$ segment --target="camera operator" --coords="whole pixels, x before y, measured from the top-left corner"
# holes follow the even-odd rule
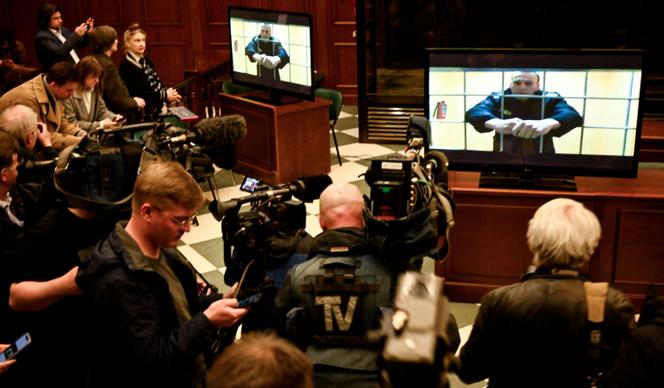
[[[3,387],[24,386],[82,386],[83,377],[77,369],[81,367],[82,354],[78,353],[83,323],[81,306],[76,299],[59,300],[66,295],[78,292],[67,285],[67,273],[73,285],[73,274],[68,272],[78,264],[78,251],[97,240],[106,225],[98,220],[87,219],[91,214],[83,209],[66,208],[56,197],[55,191],[49,182],[17,184],[19,161],[19,148],[16,138],[0,130],[0,204],[3,209],[0,213],[0,264],[0,294],[2,302],[0,306],[0,342],[10,341],[26,331],[30,332],[35,344],[22,356],[22,361],[0,378],[0,383]],[[62,347],[62,338],[68,338],[67,347]],[[52,357],[57,348],[58,357]],[[33,373],[38,369],[43,373]]]
[[[182,235],[190,230],[196,212],[204,200],[200,186],[177,162],[152,162],[143,168],[134,185],[131,217],[128,222],[119,222],[108,238],[97,245],[96,249],[81,265],[76,280],[92,305],[91,317],[94,329],[92,340],[93,363],[89,380],[91,387],[203,387],[205,380],[205,361],[203,357],[217,338],[218,328],[232,326],[247,313],[229,293],[222,299],[217,295],[199,295],[194,270],[175,248]]]
[[[312,251],[313,258],[292,268],[287,275],[275,301],[277,308],[284,318],[286,335],[304,348],[307,355],[313,360],[315,387],[322,387],[346,384],[353,386],[378,386],[377,352],[369,347],[366,335],[368,330],[379,328],[379,312],[382,307],[391,308],[391,272],[381,261],[374,246],[370,243],[364,230],[364,202],[362,194],[356,186],[348,183],[330,185],[321,193],[319,221],[323,232],[314,239]]]

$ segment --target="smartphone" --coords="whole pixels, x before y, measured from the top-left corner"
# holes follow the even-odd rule
[[[251,306],[257,303],[261,300],[262,296],[262,293],[258,293],[254,294],[242,299],[238,302],[238,307],[243,308]]]
[[[0,354],[0,362],[1,362],[15,358],[17,354],[27,347],[31,342],[31,338],[29,334],[30,333],[26,333],[21,336],[1,353]]]
[[[251,193],[254,193],[262,182],[259,179],[247,176],[246,175],[241,185],[240,190]]]

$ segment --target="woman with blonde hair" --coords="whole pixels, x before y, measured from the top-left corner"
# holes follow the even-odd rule
[[[120,65],[120,74],[128,88],[130,95],[142,98],[146,101],[146,117],[152,117],[159,114],[163,108],[165,104],[176,103],[180,101],[181,97],[175,89],[165,87],[157,75],[155,64],[151,59],[145,56],[147,33],[137,24],[133,24],[124,32],[125,56]]]

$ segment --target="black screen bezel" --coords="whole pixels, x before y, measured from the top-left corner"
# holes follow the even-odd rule
[[[427,48],[425,52],[425,107],[426,117],[431,117],[429,98],[429,70],[432,66],[439,67],[441,54],[446,55],[446,65],[464,68],[485,68],[489,67],[504,68],[551,68],[550,62],[555,59],[556,68],[583,69],[614,69],[620,65],[641,70],[641,79],[634,154],[632,157],[587,155],[539,155],[525,161],[514,155],[483,151],[438,149],[445,153],[450,163],[449,170],[539,174],[549,174],[583,176],[636,177],[638,173],[638,165],[642,125],[646,75],[645,62],[645,51],[636,49],[587,49],[575,50],[553,49],[530,49],[498,48],[494,49],[472,48]],[[468,65],[469,60],[479,59],[485,60]],[[637,62],[641,67],[634,67]]]
[[[315,91],[314,80],[314,51],[313,28],[313,18],[311,14],[295,12],[255,8],[232,6],[228,6],[228,33],[230,46],[231,74],[232,82],[255,89],[267,91],[277,91],[295,97],[313,101],[315,100],[314,91]],[[258,20],[275,23],[294,18],[304,18],[309,27],[311,47],[310,53],[311,73],[311,86],[301,85],[284,81],[279,81],[272,84],[268,85],[257,77],[234,71],[233,56],[232,38],[230,25],[231,17],[240,17],[235,13],[244,13],[249,16],[244,17],[245,19]]]

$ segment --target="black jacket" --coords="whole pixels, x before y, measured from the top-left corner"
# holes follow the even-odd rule
[[[495,92],[488,96],[482,101],[467,111],[466,116],[466,121],[472,124],[478,132],[491,132],[492,130],[484,126],[485,122],[494,118],[506,119],[517,118],[525,120],[538,120],[546,118],[556,119],[561,124],[560,128],[554,129],[543,136],[543,153],[555,153],[553,137],[560,137],[583,124],[583,119],[577,111],[564,100],[557,92],[546,92],[539,90],[534,94],[535,98],[529,99],[524,101],[511,97],[512,93],[511,88],[501,92]],[[540,138],[530,139],[525,139],[509,135],[503,135],[503,152],[530,154],[539,153]],[[494,151],[500,151],[500,142],[501,134],[496,133],[494,137]]]
[[[89,380],[90,387],[191,387],[192,377],[192,366],[196,358],[209,349],[216,336],[216,329],[202,312],[207,305],[220,297],[198,298],[195,275],[191,267],[175,249],[162,249],[168,263],[183,287],[190,310],[192,319],[181,325],[178,320],[167,282],[156,272],[150,268],[136,263],[119,236],[126,224],[121,222],[105,241],[101,242],[90,257],[81,265],[76,281],[84,291],[92,306],[92,317],[95,334],[91,338],[94,361]]]
[[[145,60],[145,67],[141,69],[126,57],[131,54],[126,54],[119,66],[119,74],[126,85],[130,96],[144,98],[146,105],[144,109],[147,118],[151,118],[159,114],[164,103],[167,102],[167,94],[166,89],[156,73],[156,67],[153,61],[147,57],[143,57]]]
[[[14,314],[12,314],[8,304],[10,284],[17,280],[19,263],[24,255],[24,248],[27,234],[48,212],[53,202],[44,185],[32,184],[14,186],[10,191],[12,202],[10,206],[14,215],[20,220],[24,221],[24,226],[20,227],[11,221],[4,209],[0,209],[0,301],[0,343],[11,343],[20,333],[21,328],[16,328]]]
[[[35,39],[35,49],[39,63],[41,64],[43,72],[47,72],[53,64],[63,61],[74,63],[74,59],[70,56],[70,51],[77,47],[85,47],[88,43],[88,36],[86,33],[83,37],[70,31],[66,28],[62,27],[61,32],[66,39],[64,43],[52,32],[47,29],[38,30]]]
[[[7,343],[28,331],[34,343],[19,356],[18,364],[0,377],[0,387],[57,387],[62,386],[83,387],[86,355],[82,350],[86,335],[87,323],[82,297],[67,297],[38,312],[11,312],[8,305],[10,283],[27,280],[44,281],[60,276],[79,263],[79,250],[91,246],[110,231],[112,224],[101,219],[88,220],[80,219],[68,211],[64,203],[55,200],[52,186],[44,184],[21,184],[12,188],[12,208],[16,216],[25,222],[23,228],[11,222],[4,211],[0,212],[0,294],[3,303],[0,307],[0,342]]]
[[[614,369],[607,375],[605,388],[643,388],[660,386],[664,381],[664,297],[656,295],[653,285],[646,296],[644,305],[639,318],[638,328],[633,331],[631,336],[624,341]]]
[[[498,288],[485,295],[468,341],[460,353],[461,369],[457,375],[467,383],[478,381],[489,378],[489,387],[586,387],[586,354],[589,335],[586,331],[587,307],[583,283],[587,278],[577,275],[553,275],[551,270],[539,269],[534,273],[526,277],[522,282]],[[629,334],[634,322],[631,302],[622,292],[609,288],[606,299],[604,325],[602,329],[602,345],[606,346],[603,355],[614,361],[623,338]]]

